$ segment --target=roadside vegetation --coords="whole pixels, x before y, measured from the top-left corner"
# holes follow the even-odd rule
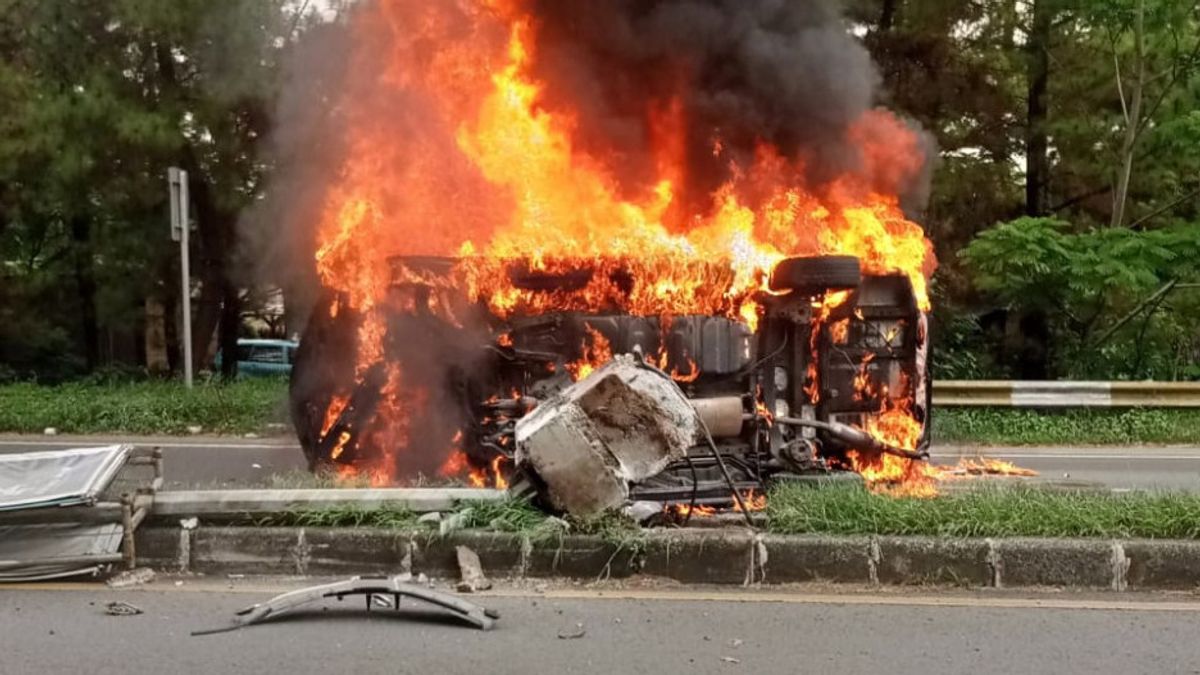
[[[1175,0],[1100,0],[976,3],[939,1],[901,12],[902,3],[846,3],[846,22],[861,29],[862,44],[878,67],[880,99],[927,130],[940,155],[931,164],[930,198],[922,220],[941,265],[932,285],[937,331],[936,377],[1200,380],[1200,116],[1200,16],[1194,3]],[[287,74],[335,40],[355,41],[348,14],[365,4],[254,0],[167,2],[0,2],[0,102],[4,103],[0,149],[0,380],[66,381],[118,365],[179,373],[179,332],[173,325],[180,280],[173,267],[179,248],[164,232],[163,167],[188,164],[196,210],[204,215],[192,271],[205,291],[194,329],[199,346],[219,335],[227,354],[238,335],[283,333],[269,299],[273,288],[294,282],[294,260],[313,253],[285,244],[297,225],[289,219],[251,217],[292,196],[289,154],[336,142],[315,119],[289,127]],[[163,334],[162,345],[143,349],[146,331]],[[247,275],[243,257],[271,274]],[[262,138],[293,138],[290,152]],[[241,296],[220,297],[227,286],[245,288]],[[335,80],[321,94],[334,97],[342,91]],[[248,277],[262,279],[259,287],[242,287]]]
[[[587,518],[551,516],[524,499],[512,498],[502,500],[468,501],[458,505],[454,510],[440,514],[440,519],[419,522],[420,515],[404,507],[386,506],[366,508],[350,504],[287,512],[258,519],[252,523],[258,526],[350,527],[369,527],[426,531],[443,535],[460,530],[479,530],[524,534],[536,540],[558,538],[568,534],[594,535],[625,547],[634,547],[640,544],[645,532],[630,518],[620,513],[610,512]]]
[[[872,493],[857,487],[831,485],[820,489],[798,486],[784,486],[772,492],[768,500],[769,530],[783,534],[844,534],[915,535],[969,537],[1089,537],[1112,538],[1191,539],[1200,538],[1200,495],[1168,492],[1109,493],[1019,488],[982,487],[928,499],[896,497]]]
[[[247,378],[228,383],[200,382],[190,392],[176,381],[88,380],[51,386],[22,383],[0,385],[0,433],[40,433],[51,427],[62,433],[188,434],[190,427],[200,427],[203,433],[230,434],[269,433],[286,423],[287,380],[272,378]],[[1079,445],[1196,443],[1200,436],[1200,411],[1155,409],[1038,411],[991,408],[940,408],[933,411],[934,442],[991,445]]]
[[[966,443],[988,445],[1085,445],[1192,444],[1200,442],[1200,410],[1136,408],[1130,409],[1077,409],[1058,411],[1042,411],[1023,409],[980,408],[936,408],[932,414],[934,443]]]
[[[1046,537],[1200,539],[1200,495],[1171,492],[1137,492],[1123,493],[1053,490],[1030,487],[981,486],[932,498],[897,497],[873,493],[856,486],[831,484],[821,488],[789,484],[773,490],[768,498],[766,530],[779,534],[876,535],[959,537]],[[433,520],[418,522],[419,515],[405,508],[388,506],[367,508],[349,505],[283,513],[254,521],[257,526],[364,527],[422,530],[441,535],[464,529],[525,534],[535,539],[550,539],[570,534],[591,534],[629,548],[643,544],[647,532],[621,513],[610,513],[586,519],[553,517],[524,500],[467,502]]]
[[[199,427],[202,433],[237,434],[270,432],[271,425],[285,422],[286,381],[272,378],[238,380],[230,383],[199,382],[189,391],[178,382],[153,380],[105,382],[87,381],[45,386],[28,383],[0,385],[0,432],[41,433],[49,427],[67,433],[188,434],[190,428]]]

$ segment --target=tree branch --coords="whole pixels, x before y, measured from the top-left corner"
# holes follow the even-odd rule
[[[1124,121],[1127,126],[1131,125],[1123,87],[1120,64],[1115,43],[1113,43],[1113,55],[1114,69],[1117,88],[1121,105],[1121,109]]]
[[[1194,197],[1200,196],[1200,187],[1176,199],[1169,203],[1138,219],[1129,225],[1130,229],[1139,229],[1142,224],[1172,209],[1176,206]]]

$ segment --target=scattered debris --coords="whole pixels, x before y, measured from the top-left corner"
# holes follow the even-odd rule
[[[182,519],[179,521],[181,529],[188,530],[193,530],[197,528],[199,522],[197,517],[191,517],[189,518]]]
[[[629,484],[658,474],[672,461],[682,458],[699,437],[699,421],[695,409],[676,385],[658,371],[641,366],[634,356],[622,354],[537,407],[516,424],[516,464],[539,477],[547,501],[556,510],[584,516],[623,506],[629,495]]]
[[[106,614],[114,616],[129,616],[142,614],[143,610],[136,606],[126,602],[120,601],[113,601],[106,604],[105,608]]]
[[[417,518],[417,524],[438,524],[442,519],[441,513],[435,511],[423,514]]]
[[[437,591],[407,582],[410,576],[399,575],[391,577],[353,577],[347,580],[292,591],[239,611],[231,624],[221,628],[193,631],[192,636],[226,632],[282,615],[300,606],[326,598],[343,599],[347,596],[360,595],[366,597],[365,606],[368,612],[375,606],[399,610],[401,596],[411,597],[442,607],[467,622],[483,630],[491,630],[500,613],[467,601],[448,593]]]
[[[466,525],[471,509],[469,508],[456,512],[441,520],[438,525],[440,535],[444,536],[457,530],[461,529]]]
[[[556,635],[560,639],[576,639],[584,637],[586,634],[586,630],[582,623],[576,623],[574,629],[570,631],[561,631]]]
[[[733,639],[730,644],[732,648],[736,648],[740,647],[743,643],[743,639]]]
[[[626,506],[623,512],[635,522],[639,523],[643,523],[663,514],[663,506],[661,502],[647,501],[636,501]]]
[[[739,664],[740,660],[736,658],[727,656],[722,656],[721,661],[732,664]]]
[[[146,584],[154,581],[156,575],[152,569],[145,567],[132,569],[120,572],[107,579],[106,583],[108,587],[116,589],[129,587]]]
[[[459,592],[470,593],[489,589],[493,586],[483,573],[479,556],[467,546],[456,546],[457,561],[460,569],[461,580],[456,587]]]
[[[54,436],[58,435],[58,429],[54,427],[46,427],[43,432],[44,435],[49,436]]]

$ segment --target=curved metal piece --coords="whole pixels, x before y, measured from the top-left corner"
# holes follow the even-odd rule
[[[498,612],[464,600],[455,595],[408,582],[411,575],[402,574],[390,577],[366,577],[356,576],[347,580],[300,589],[279,595],[265,602],[256,604],[239,611],[233,622],[228,626],[215,629],[193,631],[191,635],[204,635],[231,631],[281,615],[303,605],[331,597],[341,599],[349,595],[366,595],[366,607],[369,612],[375,596],[391,596],[393,601],[380,604],[399,610],[401,596],[408,596],[442,607],[467,622],[483,630],[491,630],[499,616]]]

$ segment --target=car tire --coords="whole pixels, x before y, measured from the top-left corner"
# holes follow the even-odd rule
[[[817,293],[832,290],[855,290],[861,283],[862,276],[859,258],[852,256],[829,255],[812,257],[796,257],[784,259],[773,268],[769,280],[769,288],[773,291],[782,292],[793,291]]]

